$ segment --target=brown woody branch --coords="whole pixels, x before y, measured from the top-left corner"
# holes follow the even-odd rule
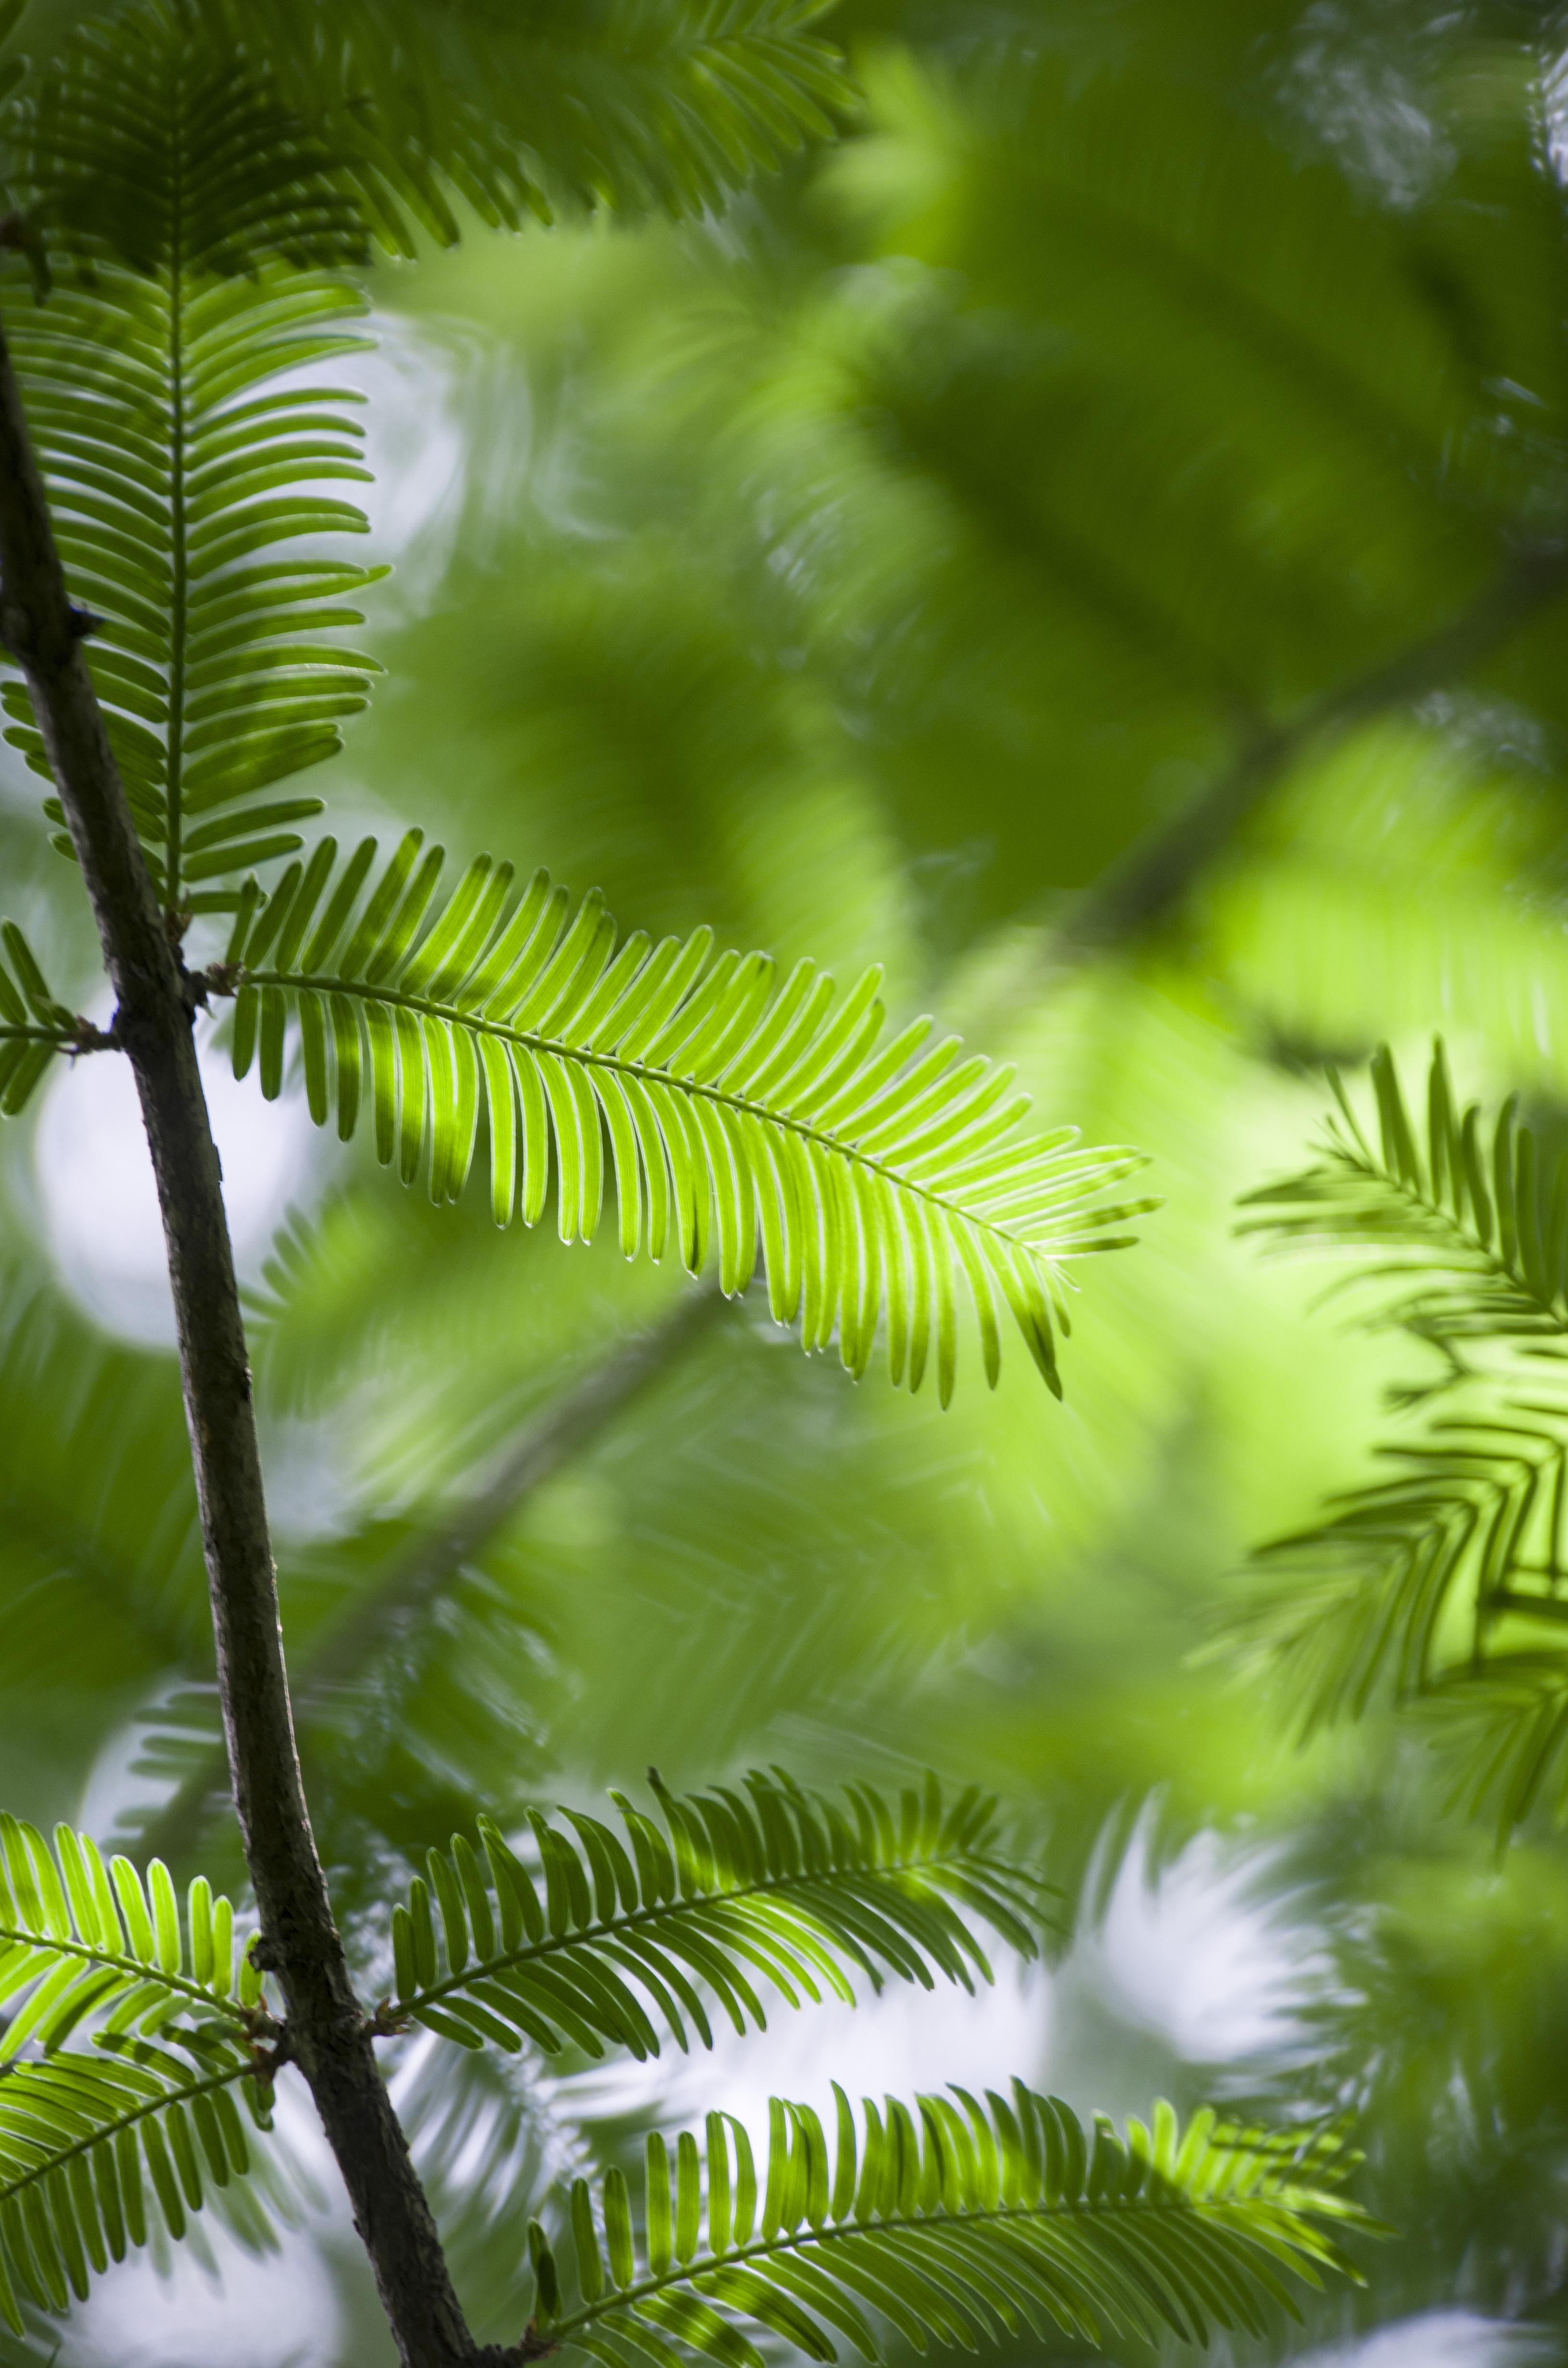
[[[153,891],[80,643],[8,349],[0,333],[0,639],[21,665],[93,906],[119,1008],[113,1032],[133,1064],[165,1235],[210,1587],[220,1686],[233,1790],[268,1963],[287,1999],[289,2046],[307,2079],[343,2175],[405,2368],[471,2368],[506,2356],[478,2349],[461,2315],[433,2218],[375,2060],[368,2021],[353,1990],[310,1825],[295,1745],[243,1324],[212,1134],[195,1053],[191,985]]]
[[[1069,968],[1142,935],[1173,915],[1199,876],[1266,801],[1292,765],[1309,749],[1326,745],[1371,717],[1422,698],[1456,680],[1494,652],[1537,612],[1568,590],[1568,546],[1556,542],[1524,548],[1494,583],[1447,626],[1387,663],[1316,700],[1289,723],[1253,728],[1229,768],[1181,812],[1146,835],[1073,904],[1047,938],[1044,960],[1052,970]]]

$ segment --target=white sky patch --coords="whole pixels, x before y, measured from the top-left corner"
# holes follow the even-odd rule
[[[1240,1855],[1213,1834],[1202,1834],[1151,1881],[1146,1838],[1140,1836],[1121,1866],[1100,1932],[1080,1945],[1086,1971],[1096,1955],[1121,2012],[1158,2033],[1188,2061],[1216,2064],[1236,2060],[1287,2042],[1295,2029],[1296,2004],[1314,1966],[1314,1943],[1282,1912],[1250,1896],[1260,1869],[1256,1854]]]
[[[1546,2362],[1559,2356],[1554,2340],[1543,2330],[1487,2319],[1465,2311],[1438,2311],[1406,2319],[1344,2347],[1312,2352],[1298,2363],[1298,2368],[1545,2368]]]
[[[456,331],[438,340],[394,315],[376,314],[366,325],[374,347],[336,363],[346,383],[364,392],[365,459],[376,480],[372,486],[351,489],[369,517],[370,534],[355,540],[352,555],[370,564],[392,561],[399,572],[391,584],[371,596],[380,613],[390,598],[400,614],[422,605],[449,562],[464,507],[468,473],[467,440],[460,414],[460,389],[475,368],[474,339]]]
[[[300,375],[358,390],[368,401],[353,407],[365,430],[364,460],[375,481],[368,485],[323,484],[322,492],[354,501],[369,518],[369,534],[325,537],[311,545],[360,564],[392,564],[394,575],[365,596],[369,628],[406,621],[430,605],[465,528],[483,535],[485,519],[507,509],[528,428],[527,384],[498,347],[470,323],[442,319],[428,324],[378,312],[362,323],[359,332],[371,341],[364,349]],[[476,518],[470,491],[482,479],[484,489],[484,517]]]
[[[956,2082],[978,2095],[989,2085],[1005,2095],[1015,2073],[1033,2082],[1044,2055],[1050,2016],[1050,1979],[1038,1968],[1017,1965],[1000,1949],[992,1960],[997,1981],[971,1998],[939,1975],[934,1993],[895,1978],[854,2009],[836,1999],[792,2011],[782,2000],[766,1999],[768,2030],[742,2039],[715,2016],[713,2054],[696,2044],[685,2058],[668,2044],[659,2060],[588,2074],[572,2084],[579,2110],[617,2112],[652,2102],[674,2123],[699,2130],[708,2110],[725,2110],[745,2124],[756,2143],[767,2144],[768,2098],[777,2095],[814,2107],[831,2135],[835,2112],[832,2083],[836,2078],[858,2106],[860,2097],[912,2096]]]
[[[188,2241],[166,2248],[162,2271],[152,2248],[132,2254],[96,2282],[87,2303],[75,2308],[64,2328],[59,2368],[328,2368],[340,2358],[344,2331],[330,2270],[316,2243],[322,2219],[294,2229],[279,2227],[280,2250],[259,2258],[240,2246],[204,2208],[190,2223],[210,2249],[210,2266],[204,2266]],[[324,2206],[346,2237],[351,2232],[340,2180],[297,2073],[278,2085],[277,2123],[285,2154],[304,2169],[311,2203]]]
[[[123,1338],[162,1345],[174,1341],[175,1329],[153,1179],[131,1064],[119,1056],[101,1055],[60,1066],[48,1090],[34,1137],[34,1160],[45,1236],[59,1279],[95,1320]],[[200,1065],[223,1172],[224,1198],[242,1280],[255,1280],[289,1205],[312,1199],[324,1167],[325,1142],[311,1123],[301,1092],[288,1089],[277,1104],[265,1103],[255,1077],[235,1081],[227,1055],[208,1044],[200,1047]]]

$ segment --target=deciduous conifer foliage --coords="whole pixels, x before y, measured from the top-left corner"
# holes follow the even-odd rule
[[[518,2226],[511,2348],[477,2345],[370,2049],[413,2024],[465,2051],[648,2055],[832,1993],[991,1978],[977,1924],[1028,1955],[1039,1945],[1040,1889],[977,1791],[809,1793],[778,1770],[603,1821],[576,1810],[457,1832],[384,1928],[393,1988],[373,2010],[355,1995],[301,1791],[233,1273],[190,1035],[194,1013],[232,1008],[233,1065],[272,1099],[297,1061],[313,1117],[350,1138],[364,1113],[380,1157],[440,1205],[460,1200],[483,1142],[495,1222],[555,1213],[562,1241],[591,1240],[611,1184],[622,1251],[676,1259],[734,1296],[762,1269],[771,1315],[861,1375],[882,1337],[893,1381],[953,1392],[965,1302],[993,1383],[1008,1318],[1054,1391],[1071,1261],[1123,1244],[1133,1156],[1028,1130],[1010,1075],[916,1021],[888,1030],[874,970],[851,985],[692,936],[620,935],[594,892],[574,903],[523,848],[477,857],[442,894],[442,851],[414,830],[391,851],[315,837],[315,777],[379,670],[354,643],[380,570],[321,553],[317,537],[361,533],[359,399],[334,372],[357,347],[371,256],[455,236],[459,206],[497,225],[576,205],[705,210],[828,132],[854,93],[802,0],[616,0],[586,11],[202,5],[130,0],[21,53],[14,6],[0,146],[10,199],[1,538],[12,743],[50,782],[61,853],[81,864],[120,1003],[106,1031],[56,1002],[20,929],[6,924],[0,995],[4,1109],[18,1112],[52,1062],[91,1052],[133,1063],[164,1201],[235,1793],[256,1892],[254,1917],[151,1861],[145,1874],[68,1828],[0,1827],[0,2312],[20,2332],[160,2229],[177,2241],[210,2203],[256,2233],[266,2189],[252,2190],[276,2081],[304,2074],[345,2177],[397,2345],[411,2368],[564,2352],[761,2362],[748,2325],[814,2355],[1031,2329],[1087,2338],[1250,2329],[1340,2257],[1346,2147],[1317,2128],[1280,2138],[1157,2112],[1120,2134],[1029,2090],[839,2102],[834,2146],[808,2107],[775,2102],[765,2152],[727,2115],[668,2149],[652,2137],[639,2198],[619,2173],[570,2188],[573,2266],[540,2226]],[[184,950],[213,914],[229,918],[227,948],[192,969]]]
[[[1564,1797],[1568,1668],[1562,1647],[1567,1406],[1560,1375],[1568,1327],[1568,1164],[1546,1160],[1512,1096],[1494,1115],[1457,1099],[1442,1040],[1432,1048],[1423,1123],[1386,1046],[1371,1064],[1375,1122],[1341,1083],[1318,1163],[1298,1176],[1249,1195],[1244,1226],[1280,1251],[1333,1251],[1354,1261],[1345,1280],[1362,1287],[1361,1316],[1438,1349],[1447,1372],[1424,1396],[1420,1418],[1376,1442],[1377,1475],[1333,1502],[1319,1523],[1262,1547],[1256,1558],[1256,1588],[1234,1625],[1235,1647],[1288,1675],[1294,1713],[1306,1729],[1391,1700],[1421,1709],[1453,1752],[1457,1791],[1471,1807],[1494,1812],[1505,1839],[1543,1796],[1560,1810]]]

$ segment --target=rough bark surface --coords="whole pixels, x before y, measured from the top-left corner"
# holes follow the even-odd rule
[[[350,2197],[405,2368],[470,2368],[507,2355],[476,2349],[452,2287],[437,2232],[374,2056],[369,2028],[353,1989],[312,1837],[296,1752],[243,1324],[214,1144],[195,1051],[191,985],[153,892],[73,618],[9,353],[0,338],[0,640],[22,666],[96,916],[119,1007],[114,1033],[133,1065],[162,1209],[201,1519],[233,1793],[262,1926],[262,1962],[277,1975],[287,2006],[287,2049],[307,2078]]]

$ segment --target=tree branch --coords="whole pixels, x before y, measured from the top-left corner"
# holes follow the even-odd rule
[[[396,1555],[384,1574],[324,1635],[298,1670],[294,1687],[297,1725],[305,1739],[336,1690],[361,1678],[373,1659],[431,1605],[460,1565],[481,1551],[533,1495],[592,1442],[708,1328],[726,1304],[717,1290],[685,1291],[668,1317],[608,1355],[549,1412],[525,1425],[487,1481]],[[195,1765],[138,1841],[139,1856],[177,1861],[194,1848],[210,1810],[226,1791],[222,1756],[215,1753]]]
[[[727,1304],[715,1288],[684,1292],[670,1315],[625,1344],[585,1376],[550,1413],[528,1425],[483,1487],[455,1508],[448,1523],[411,1545],[379,1587],[361,1600],[327,1634],[307,1666],[302,1690],[306,1716],[321,1708],[335,1689],[358,1677],[369,1658],[434,1600],[458,1566],[483,1547],[532,1495],[592,1442],[711,1325]]]
[[[1051,969],[1063,970],[1134,939],[1170,916],[1205,869],[1267,799],[1293,763],[1311,746],[1337,737],[1369,718],[1441,688],[1489,655],[1534,613],[1568,590],[1568,547],[1559,543],[1523,550],[1507,571],[1449,624],[1393,659],[1312,703],[1290,723],[1256,731],[1226,771],[1186,808],[1147,834],[1076,900],[1048,937],[1044,960]]]
[[[308,2082],[344,2177],[405,2368],[471,2368],[483,2359],[462,2318],[436,2227],[373,2055],[369,2028],[353,1990],[308,1817],[295,1745],[243,1326],[215,1149],[194,1046],[192,986],[151,883],[74,619],[8,348],[0,333],[0,638],[22,666],[92,903],[119,1008],[114,1031],[134,1068],[165,1228],[213,1617],[219,1680],[236,1804],[262,1926],[261,1963],[278,1975],[288,2006],[290,2046]]]

